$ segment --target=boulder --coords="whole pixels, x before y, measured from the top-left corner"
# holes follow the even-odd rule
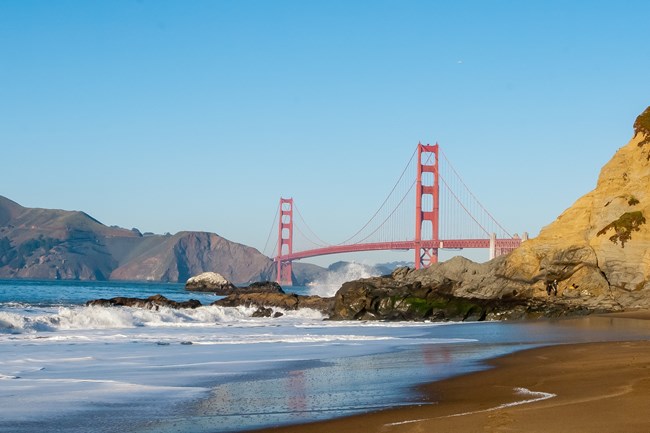
[[[269,281],[255,282],[246,287],[237,287],[218,273],[210,272],[206,272],[191,278],[186,282],[185,289],[191,291],[211,292],[219,296],[226,296],[238,293],[284,293],[280,285],[276,282]]]
[[[185,290],[192,291],[213,292],[217,294],[228,292],[236,288],[235,286],[220,274],[213,272],[205,272],[188,279],[185,285]]]
[[[273,314],[273,310],[270,308],[263,307],[259,307],[252,315],[252,317],[271,317]]]
[[[285,293],[281,287],[278,283],[274,282],[264,281],[266,282],[256,282],[246,287],[236,287],[224,288],[219,290],[215,290],[214,294],[221,296],[226,296],[234,294],[253,293],[274,293],[283,294]]]
[[[240,288],[235,289],[232,293],[278,293],[282,294],[285,293],[281,287],[277,282],[264,281],[262,282],[255,282],[246,287]]]

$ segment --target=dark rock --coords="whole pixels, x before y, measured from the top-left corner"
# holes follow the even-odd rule
[[[262,282],[257,282],[253,283],[246,287],[235,287],[231,289],[227,290],[222,290],[217,294],[223,296],[227,296],[232,294],[255,293],[270,293],[283,294],[285,293],[281,287],[277,282],[266,281]]]
[[[330,319],[339,320],[445,320],[461,321],[470,319],[483,320],[492,307],[487,300],[458,298],[448,293],[450,283],[447,279],[440,284],[427,286],[418,282],[405,284],[388,277],[379,277],[345,283],[335,296]]]
[[[270,308],[263,307],[259,307],[252,315],[252,317],[269,317],[273,314],[273,310]]]
[[[212,272],[207,272],[191,278],[186,282],[185,289],[191,291],[211,292],[219,296],[226,296],[239,293],[285,293],[280,285],[276,282],[269,281],[255,282],[246,287],[237,287],[219,274]]]
[[[557,298],[551,300],[517,296],[516,291],[507,296],[495,298],[486,298],[459,296],[454,293],[465,283],[466,275],[477,275],[476,273],[463,271],[458,266],[461,261],[455,261],[448,272],[444,272],[445,267],[439,267],[437,271],[429,271],[429,279],[420,273],[417,280],[411,279],[396,279],[391,276],[370,278],[345,283],[335,296],[330,318],[334,320],[391,320],[472,321],[495,320],[514,320],[544,317],[559,317],[573,315],[583,315],[593,311],[584,305],[568,304]],[[396,276],[404,278],[404,271],[399,271]],[[455,279],[447,278],[452,275]]]
[[[301,308],[308,308],[317,310],[325,314],[329,312],[332,302],[332,298],[323,298],[319,296],[305,296],[293,294],[265,292],[267,293],[235,293],[230,295],[211,304],[226,307],[246,306],[247,307],[253,306],[262,307],[280,308],[286,310],[295,310]]]
[[[399,267],[394,270],[391,275],[393,279],[401,279],[405,277],[411,270],[409,267]]]
[[[165,307],[177,309],[184,308],[194,309],[202,306],[201,302],[197,300],[191,299],[187,301],[179,302],[171,300],[159,294],[146,298],[147,299],[123,297],[117,297],[109,299],[99,299],[86,302],[85,306],[100,306],[104,307],[119,306],[142,308],[157,310],[161,307]]]
[[[285,293],[281,287],[277,282],[269,281],[264,281],[262,282],[256,282],[252,283],[247,287],[236,289],[237,292],[258,293]]]

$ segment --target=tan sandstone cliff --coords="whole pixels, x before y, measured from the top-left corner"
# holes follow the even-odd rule
[[[637,119],[634,125],[635,134],[629,143],[618,150],[614,156],[602,169],[595,189],[579,199],[553,222],[542,230],[538,237],[525,243],[505,260],[502,270],[504,276],[510,279],[535,282],[533,295],[546,296],[544,288],[546,279],[559,279],[559,296],[569,297],[594,297],[607,298],[625,308],[650,306],[650,207],[650,106]]]

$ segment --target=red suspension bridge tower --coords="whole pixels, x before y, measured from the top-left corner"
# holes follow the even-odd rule
[[[282,257],[293,253],[293,198],[280,198],[279,219],[278,248],[278,254],[276,258],[277,266],[277,280],[280,285],[292,285],[292,261],[283,261]]]
[[[439,150],[438,143],[432,146],[419,143],[417,151],[416,205],[416,214],[414,247],[415,253],[415,268],[420,269],[438,261],[439,223]],[[422,232],[423,226],[429,225],[430,231],[430,239],[424,239],[431,241],[423,245]],[[431,173],[431,177],[424,174]]]

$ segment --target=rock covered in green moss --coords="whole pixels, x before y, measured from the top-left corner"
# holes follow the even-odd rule
[[[525,309],[526,300],[497,300],[457,297],[450,293],[454,282],[447,280],[436,282],[431,280],[429,284],[423,284],[419,282],[410,283],[392,276],[386,276],[359,280],[345,283],[335,295],[330,317],[334,320],[398,320],[469,321],[485,320],[488,316],[498,313],[509,316],[517,307],[521,307],[517,313],[518,317]]]

